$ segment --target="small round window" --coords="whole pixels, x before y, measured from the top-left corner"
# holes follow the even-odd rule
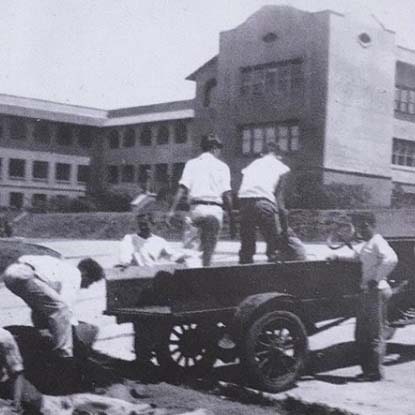
[[[363,32],[365,33],[361,33],[358,37],[359,42],[363,47],[367,47],[371,45],[372,41],[371,37],[367,33]]]

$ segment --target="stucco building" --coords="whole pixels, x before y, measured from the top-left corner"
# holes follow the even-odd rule
[[[84,194],[87,188],[110,188],[134,193],[145,175],[150,173],[155,187],[159,190],[167,180],[176,181],[186,160],[198,153],[200,138],[213,130],[225,142],[224,157],[231,167],[235,191],[239,185],[241,168],[260,153],[265,139],[277,139],[293,172],[293,185],[311,177],[323,183],[335,182],[365,185],[371,192],[373,205],[389,205],[393,186],[398,183],[405,192],[415,193],[415,51],[396,44],[396,34],[382,25],[374,16],[355,17],[331,11],[307,12],[286,6],[265,6],[236,28],[220,33],[219,53],[187,77],[197,85],[194,100],[176,102],[107,111],[0,95],[0,161],[0,205],[30,205],[51,195],[74,196]]]

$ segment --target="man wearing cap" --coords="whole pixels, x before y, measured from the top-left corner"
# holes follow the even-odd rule
[[[72,326],[76,326],[78,322],[73,314],[72,306],[80,288],[88,288],[91,284],[104,278],[104,272],[101,266],[91,258],[86,258],[82,260],[75,266],[61,259],[47,255],[25,255],[19,257],[16,262],[8,266],[4,272],[4,283],[8,289],[23,300],[32,309],[32,319],[34,326],[40,329],[47,328],[51,335],[53,351],[56,356],[63,358],[73,357],[73,337]]]
[[[201,155],[188,161],[185,165],[182,176],[179,182],[179,187],[168,215],[169,219],[173,216],[177,206],[183,197],[187,196],[190,201],[190,217],[194,225],[199,229],[200,237],[200,246],[202,253],[202,262],[203,266],[209,266],[217,243],[219,233],[223,220],[223,206],[227,211],[232,222],[232,207],[230,173],[230,169],[223,161],[219,160],[220,153],[223,146],[221,140],[215,135],[212,134],[203,138],[201,143],[202,151]]]
[[[256,251],[256,229],[259,228],[266,242],[266,254],[270,262],[279,259],[304,259],[304,250],[302,244],[290,242],[294,236],[289,234],[287,211],[285,207],[284,190],[287,173],[291,170],[280,159],[278,145],[273,141],[268,141],[265,148],[266,154],[254,161],[241,171],[243,176],[238,194],[240,203],[240,229],[241,245],[239,255],[239,264],[248,264],[253,262],[253,257]]]

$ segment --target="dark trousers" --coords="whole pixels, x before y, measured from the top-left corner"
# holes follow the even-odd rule
[[[220,229],[220,222],[214,215],[204,216],[205,217],[200,216],[193,219],[193,224],[199,229],[200,241],[200,249],[202,252],[202,262],[203,266],[209,266],[211,262],[214,251],[218,241],[218,237]]]
[[[266,254],[271,260],[280,246],[280,236],[281,231],[277,208],[275,204],[266,199],[244,198],[240,198],[240,230],[241,246],[239,254],[239,260],[241,264],[253,262],[253,257],[256,251],[256,230],[259,229],[265,240],[266,244]]]
[[[356,319],[355,339],[358,347],[359,359],[363,374],[368,376],[383,377],[383,372],[382,365],[386,350],[385,327],[387,323],[387,305],[388,301],[391,296],[391,289],[388,288],[380,290],[376,287],[363,291],[360,295]]]

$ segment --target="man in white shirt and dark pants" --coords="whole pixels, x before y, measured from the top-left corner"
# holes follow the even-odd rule
[[[209,266],[217,243],[219,233],[223,220],[223,208],[226,208],[232,223],[232,205],[231,190],[230,169],[223,161],[219,160],[220,152],[223,146],[221,140],[216,136],[212,134],[203,138],[201,143],[202,151],[201,155],[188,161],[185,165],[182,176],[179,182],[179,187],[169,213],[170,218],[173,216],[177,206],[185,195],[190,199],[190,217],[194,226],[199,229],[202,255],[202,262],[203,266]]]
[[[388,243],[376,230],[376,220],[373,213],[369,212],[351,216],[358,235],[363,238],[364,242],[360,249],[355,250],[352,257],[340,257],[336,255],[331,256],[330,259],[338,259],[360,261],[362,266],[361,294],[360,295],[356,318],[355,338],[359,351],[359,362],[362,368],[362,374],[357,377],[357,381],[380,381],[383,377],[382,364],[386,349],[385,328],[387,321],[387,304],[393,292],[386,279],[396,266],[398,262],[397,255]]]
[[[242,170],[243,177],[238,194],[240,205],[240,230],[241,246],[239,254],[239,263],[244,264],[253,263],[253,257],[256,251],[256,229],[259,228],[266,242],[266,254],[269,261],[277,260],[277,252],[283,248],[283,237],[288,241],[288,221],[284,198],[285,179],[290,169],[278,157],[278,146],[275,141],[268,141],[265,148],[266,154],[254,161]]]
[[[35,327],[42,328],[48,328],[51,335],[53,350],[58,357],[73,357],[73,345],[72,326],[78,323],[73,314],[72,306],[75,301],[80,288],[88,288],[91,284],[104,278],[104,271],[98,263],[90,258],[82,259],[77,267],[59,258],[46,255],[25,255],[18,258],[16,262],[7,267],[4,273],[4,282],[7,288],[23,300],[32,309],[32,319]]]

